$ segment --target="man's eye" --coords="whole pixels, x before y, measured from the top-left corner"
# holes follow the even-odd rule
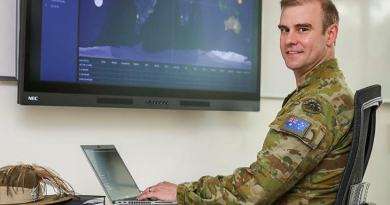
[[[309,30],[306,28],[300,28],[299,31],[301,32],[305,32]]]
[[[290,32],[289,31],[289,29],[285,28],[282,28],[280,29],[282,33]]]

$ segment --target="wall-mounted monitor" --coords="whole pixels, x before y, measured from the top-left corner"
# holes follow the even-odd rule
[[[208,110],[258,111],[260,96],[260,58],[261,0],[32,0],[21,0],[21,13],[20,62],[18,103],[24,105],[83,106],[175,109]]]

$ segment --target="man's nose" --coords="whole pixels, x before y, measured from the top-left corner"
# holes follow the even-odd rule
[[[295,35],[298,35],[294,32],[289,32],[287,36],[285,41],[287,42],[284,42],[288,45],[296,45],[298,42],[297,36]]]

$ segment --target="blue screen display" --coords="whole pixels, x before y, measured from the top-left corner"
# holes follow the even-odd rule
[[[255,0],[80,0],[43,0],[41,64],[40,81],[76,83],[91,85],[105,85],[134,87],[157,88],[255,93],[257,91],[258,67],[257,57],[258,53],[257,28],[258,23],[255,17],[259,15],[253,4]]]

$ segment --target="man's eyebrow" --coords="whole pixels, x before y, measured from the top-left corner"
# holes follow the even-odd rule
[[[308,23],[300,23],[298,24],[297,24],[293,27],[298,28],[311,28],[311,29],[313,28],[312,24]],[[279,29],[289,29],[287,26],[280,24],[278,26]]]
[[[298,28],[303,28],[301,27],[306,28],[313,28],[312,24],[307,23],[304,23],[300,24],[296,24],[295,27]]]
[[[280,24],[278,26],[279,29],[288,29],[288,27],[284,25]]]

